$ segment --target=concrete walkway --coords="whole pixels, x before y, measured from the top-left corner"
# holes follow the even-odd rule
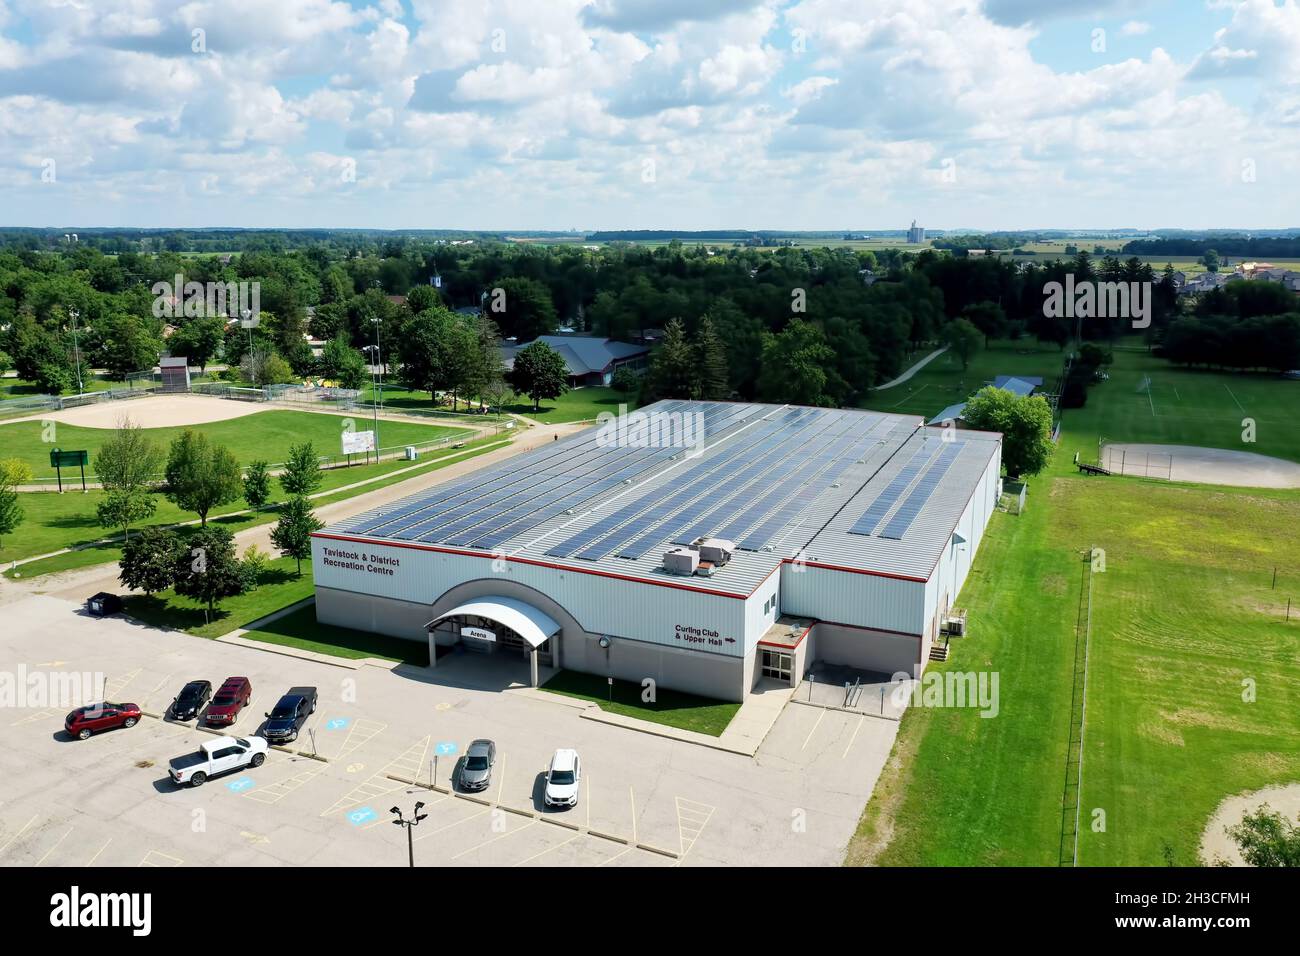
[[[944,346],[932,352],[916,363],[903,373],[891,381],[873,388],[872,391],[879,391],[891,388],[910,380],[914,375],[935,358],[947,351],[948,347]]]

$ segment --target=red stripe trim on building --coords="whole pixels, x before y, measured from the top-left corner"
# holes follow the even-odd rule
[[[873,570],[851,568],[819,562],[805,560],[800,563],[804,566],[838,571],[849,573],[907,581],[923,584],[927,582],[926,578],[909,575],[897,574]],[[781,563],[791,564],[795,563],[794,558],[784,558]]]
[[[529,558],[504,556],[507,561],[552,569],[608,578],[740,600],[746,600],[750,595],[732,593],[663,581],[657,581],[611,572],[592,570],[557,564]],[[472,551],[384,539],[380,540],[330,533],[316,532],[311,537],[377,546],[381,546],[448,554],[492,560],[502,556]]]

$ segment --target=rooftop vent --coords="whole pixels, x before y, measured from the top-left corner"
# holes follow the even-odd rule
[[[666,571],[676,574],[691,575],[695,573],[700,563],[700,556],[698,552],[688,548],[675,548],[665,553],[663,557],[663,565]]]
[[[699,542],[698,547],[700,560],[718,566],[722,566],[728,563],[735,551],[735,544],[729,540],[717,538],[705,538]]]

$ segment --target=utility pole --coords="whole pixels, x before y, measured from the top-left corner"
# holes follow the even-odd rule
[[[84,390],[81,369],[81,365],[77,331],[77,320],[79,317],[79,313],[77,309],[70,309],[69,314],[72,326],[72,332],[74,340],[74,353],[76,361],[76,366],[78,389],[78,394],[82,394]]]
[[[383,320],[378,316],[372,316],[371,320],[375,329],[375,342],[374,351],[375,364],[374,368],[376,385],[372,399],[373,421],[376,461],[378,461],[380,445],[379,434],[378,413],[382,405],[383,392],[382,373],[383,369],[380,344],[380,327]]]
[[[413,828],[426,818],[428,814],[421,814],[420,810],[426,805],[421,801],[416,801],[411,819],[404,819],[400,810],[396,805],[389,810],[397,817],[391,822],[405,828],[408,836],[408,863],[410,867],[414,868],[413,843]]]

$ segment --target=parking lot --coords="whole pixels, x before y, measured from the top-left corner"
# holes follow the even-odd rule
[[[213,738],[195,727],[147,715],[139,725],[74,742],[61,731],[66,706],[0,708],[0,865],[406,865],[407,835],[391,822],[393,805],[408,816],[419,799],[427,816],[413,832],[416,865],[540,866],[837,865],[898,729],[895,722],[808,706],[787,706],[754,759],[582,718],[578,702],[525,689],[479,686],[442,662],[436,672],[404,666],[347,668],[135,625],[122,619],[92,620],[70,601],[34,596],[7,606],[0,648],[8,670],[103,672],[109,700],[134,702],[158,716],[187,680],[249,676],[254,699],[228,734],[250,735],[288,686],[318,686],[320,705],[295,743],[271,751],[264,765],[217,778],[196,789],[175,787],[167,776],[167,761]],[[576,747],[584,762],[579,804],[563,812],[544,808],[541,796],[545,766],[556,747]],[[489,790],[471,796],[449,793],[461,753],[478,736],[495,739],[499,754]]]

